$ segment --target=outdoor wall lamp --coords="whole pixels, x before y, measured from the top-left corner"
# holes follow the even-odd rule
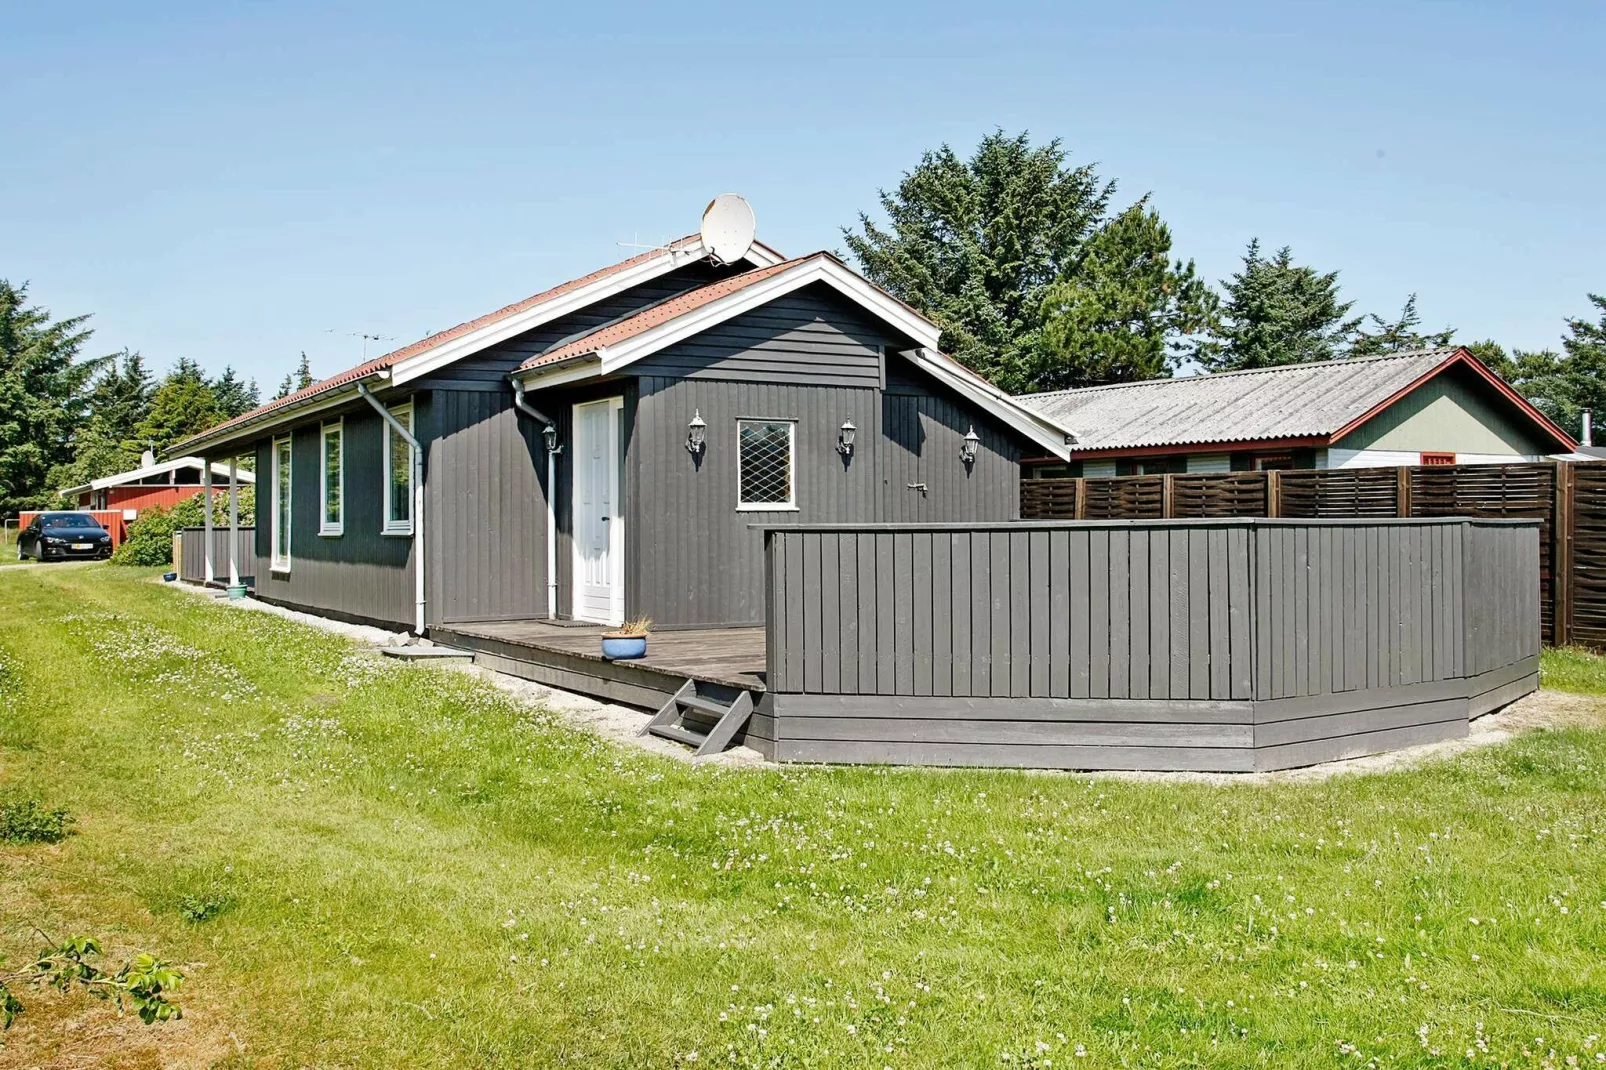
[[[554,424],[547,424],[542,432],[542,436],[547,452],[551,454],[558,454],[562,452],[562,448],[558,443],[558,432]]]
[[[839,453],[845,456],[851,455],[853,451],[856,433],[856,427],[849,418],[841,425],[838,442],[836,448]]]
[[[685,444],[687,451],[695,457],[701,454],[705,446],[707,424],[700,416],[700,410],[694,410],[694,416],[688,425],[688,437]]]
[[[964,437],[960,447],[960,460],[967,466],[973,464],[977,459],[980,440],[972,425]]]

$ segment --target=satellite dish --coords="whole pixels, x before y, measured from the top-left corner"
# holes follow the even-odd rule
[[[726,193],[713,198],[703,213],[700,234],[704,248],[717,262],[730,265],[745,256],[751,247],[755,236],[755,215],[749,203],[738,194]]]

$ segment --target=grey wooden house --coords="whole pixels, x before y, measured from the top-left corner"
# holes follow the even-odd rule
[[[755,241],[732,263],[721,263],[697,235],[625,260],[372,360],[208,430],[176,448],[220,461],[252,454],[258,475],[258,524],[243,569],[259,598],[328,615],[424,632],[466,622],[574,620],[611,624],[646,615],[661,629],[758,625],[765,614],[762,524],[1012,520],[1017,516],[1021,457],[1066,455],[1068,432],[1051,417],[1032,412],[937,351],[938,327],[823,252],[791,260]]]

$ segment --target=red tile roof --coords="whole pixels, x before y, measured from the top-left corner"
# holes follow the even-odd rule
[[[618,343],[676,319],[698,308],[735,293],[806,262],[829,254],[817,253],[809,256],[786,261],[729,277],[650,306],[641,311],[597,328],[577,338],[559,345],[524,362],[519,370],[531,369],[600,350],[606,346]]]
[[[492,312],[437,333],[329,377],[215,426],[172,448],[174,452],[181,452],[191,440],[213,437],[232,428],[257,421],[262,417],[346,385],[357,382],[397,364],[401,361],[451,340],[641,264],[663,254],[663,250],[653,249],[536,294]],[[699,241],[699,235],[690,235],[669,244],[668,249],[677,251]]]

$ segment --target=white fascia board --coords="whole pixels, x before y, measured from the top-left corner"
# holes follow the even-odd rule
[[[633,362],[812,283],[822,282],[920,342],[935,346],[939,332],[938,328],[833,260],[822,258],[810,260],[618,343],[599,349],[602,374],[611,374]]]
[[[600,360],[592,354],[578,359],[564,361],[548,366],[542,366],[514,373],[515,377],[521,379],[528,390],[539,390],[593,378],[601,374]]]
[[[398,362],[393,369],[393,382],[398,385],[421,377],[449,364],[644,282],[651,280],[709,255],[699,240],[598,280],[591,284],[560,295]],[[755,243],[744,258],[759,268],[780,262],[777,252]]]
[[[938,380],[1059,458],[1069,460],[1072,445],[1065,440],[1076,437],[1071,431],[1024,407],[968,371],[947,360],[919,349],[906,351],[901,354]]]
[[[232,429],[210,441],[206,432],[180,444],[196,453],[216,451],[220,446],[236,441],[265,436],[271,427],[275,436],[279,435],[278,428],[290,420],[297,420],[359,400],[360,396],[356,388],[360,384],[384,385],[390,377],[387,370],[382,369],[366,377],[344,384],[333,393],[265,413],[248,423]]]

